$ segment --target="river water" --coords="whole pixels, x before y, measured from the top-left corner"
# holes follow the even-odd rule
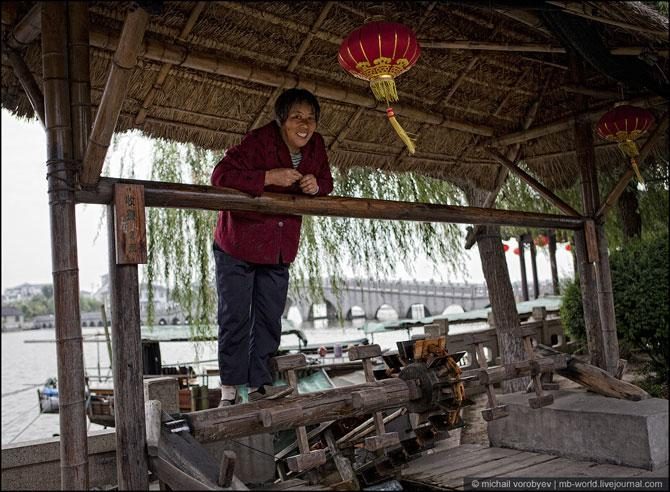
[[[54,329],[2,332],[2,404],[1,429],[2,445],[36,439],[51,437],[59,432],[59,414],[39,414],[37,388],[42,386],[48,377],[57,377],[56,343]],[[204,342],[162,342],[160,346],[162,363],[192,365],[198,374],[206,367],[217,367],[216,341]],[[327,324],[324,319],[315,323],[304,322],[296,327],[303,331],[310,345],[358,339],[367,337],[361,328],[363,321]],[[84,363],[89,376],[98,375],[98,363],[102,377],[109,374],[109,359],[105,343],[84,343]],[[373,340],[368,336],[371,341],[380,345],[382,349],[396,349],[396,341],[408,339],[408,331],[402,330],[374,334]],[[82,329],[84,340],[101,334],[102,328],[91,327]],[[282,339],[282,346],[298,346],[298,338],[294,335],[284,335]],[[482,322],[458,326],[458,332],[480,328]],[[89,423],[89,432],[104,429],[98,425]],[[411,328],[409,335],[423,333],[423,328]],[[218,378],[210,378],[208,384],[212,387],[216,386]],[[167,329],[171,327],[156,327],[153,332],[159,334],[158,330]],[[184,327],[179,327],[182,333],[189,333]],[[453,324],[450,332],[456,332]],[[193,364],[196,359],[199,363]]]

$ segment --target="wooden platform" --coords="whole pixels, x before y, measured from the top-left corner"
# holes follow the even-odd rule
[[[428,455],[423,456],[411,462],[408,467],[402,470],[402,481],[408,483],[414,483],[419,486],[448,490],[463,490],[465,477],[485,478],[490,477],[650,477],[668,477],[668,465],[652,472],[644,469],[572,460],[550,455],[504,448],[497,448],[474,444],[465,444]]]

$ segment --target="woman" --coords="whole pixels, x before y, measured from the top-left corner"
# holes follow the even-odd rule
[[[268,362],[279,346],[282,328],[281,319],[285,306],[288,288],[290,263],[295,259],[299,245],[301,216],[220,211],[215,233],[214,250],[218,296],[218,341],[221,388],[221,406],[238,402],[236,385],[248,384],[249,401],[278,398],[292,392],[291,387],[273,387]],[[211,185],[233,188],[259,197],[264,191],[313,195],[327,195],[332,191],[333,183],[322,136],[316,132],[320,111],[319,104],[314,95],[304,89],[289,89],[280,95],[275,104],[275,120],[247,134],[240,144],[228,150],[212,172]]]

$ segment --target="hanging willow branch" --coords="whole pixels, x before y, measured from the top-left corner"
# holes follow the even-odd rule
[[[433,260],[435,270],[445,275],[459,270],[462,263],[462,231],[457,225],[304,216],[299,256],[291,269],[291,296],[322,299],[322,281],[327,277],[336,291],[345,275],[381,278],[393,275],[402,264],[406,271],[412,273],[416,258],[423,255]],[[212,252],[213,233],[216,222],[216,213],[210,211],[151,208],[148,213],[148,264],[146,268],[146,279],[148,286],[148,323],[152,325],[155,314],[153,303],[155,282],[170,285],[169,299],[180,306],[190,323],[192,337],[197,339],[209,334],[209,325],[214,323],[217,303]],[[446,204],[462,204],[462,194],[457,188],[443,181],[417,176],[410,173],[395,175],[369,169],[356,168],[343,172],[335,171],[335,195]],[[218,159],[210,152],[189,145],[157,140],[154,149],[151,179],[172,182],[189,182],[195,184],[208,184],[211,172]]]

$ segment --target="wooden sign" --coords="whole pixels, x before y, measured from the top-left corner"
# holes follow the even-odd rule
[[[121,184],[117,183],[114,188],[116,243],[116,264],[147,264],[144,194],[144,187],[140,185]]]

